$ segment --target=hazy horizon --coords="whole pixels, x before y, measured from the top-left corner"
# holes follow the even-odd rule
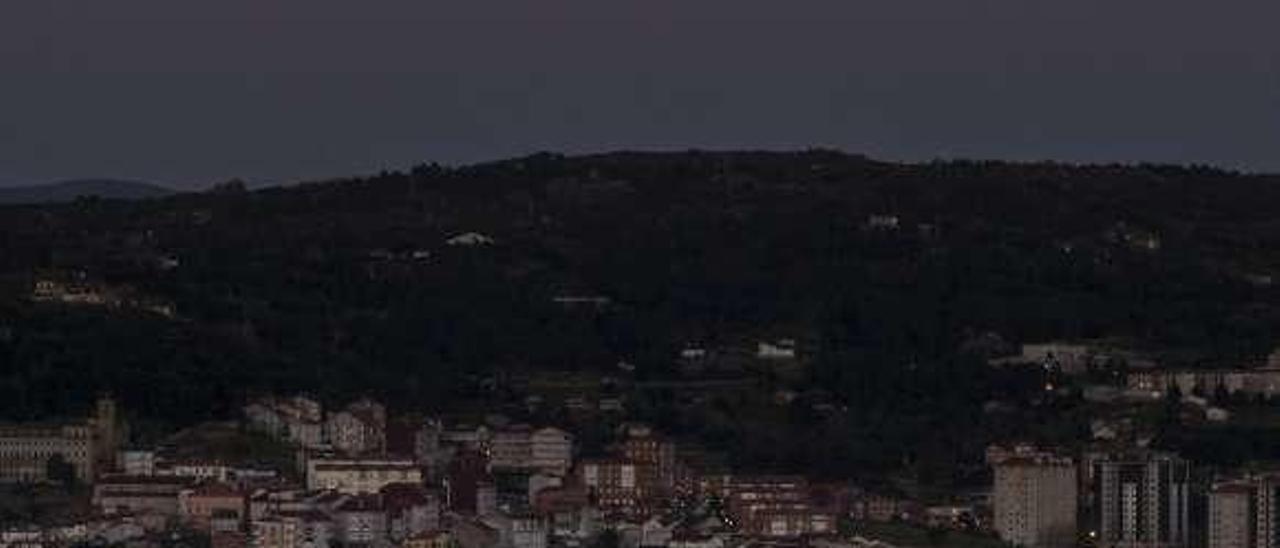
[[[814,1],[800,5],[757,0],[616,2],[474,0],[463,2],[280,0],[266,5],[248,0],[195,4],[156,0],[123,0],[98,5],[54,0],[9,6],[0,22],[0,65],[7,77],[0,94],[0,187],[86,178],[119,178],[193,189],[233,178],[269,185],[406,168],[418,162],[469,163],[547,151],[578,153],[620,150],[833,148],[886,160],[911,161],[961,157],[1020,161],[1197,163],[1257,172],[1280,172],[1280,45],[1271,28],[1280,17],[1280,3],[1258,0],[1222,5],[1186,0],[1135,0],[1129,3],[992,0],[963,3],[926,0]]]

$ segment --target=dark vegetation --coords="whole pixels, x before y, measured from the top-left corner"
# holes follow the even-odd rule
[[[172,194],[172,190],[146,182],[100,179],[82,179],[39,185],[1,187],[0,192],[0,204],[34,204],[68,202],[84,197],[94,197],[106,199],[133,199],[154,198]]]
[[[988,332],[1011,342],[1112,336],[1177,357],[1187,365],[1233,363],[1271,350],[1280,320],[1280,295],[1269,281],[1280,260],[1280,179],[1192,167],[946,162],[906,165],[823,151],[798,153],[622,153],[583,157],[544,155],[459,168],[425,165],[397,173],[249,192],[232,183],[209,192],[142,201],[83,199],[64,205],[0,207],[0,400],[13,419],[71,413],[97,390],[112,389],[134,413],[183,423],[230,414],[249,392],[305,389],[334,401],[366,390],[403,409],[439,410],[494,397],[490,381],[552,370],[616,373],[619,360],[635,364],[636,381],[679,378],[673,357],[685,344],[727,345],[779,337],[798,338],[806,366],[798,374],[760,377],[760,388],[796,390],[800,404],[770,407],[768,392],[709,394],[695,410],[662,393],[634,397],[636,413],[725,448],[758,466],[800,467],[832,475],[909,465],[925,480],[944,481],[958,456],[974,460],[992,435],[1026,435],[1037,424],[995,422],[982,406],[992,399],[1032,398],[1042,379],[990,370],[965,344]],[[135,309],[51,305],[26,300],[36,279],[78,277],[174,303],[173,319]],[[493,245],[449,246],[445,240],[470,231],[494,238]],[[564,306],[554,296],[607,296],[608,306]],[[836,407],[818,414],[810,396]]]

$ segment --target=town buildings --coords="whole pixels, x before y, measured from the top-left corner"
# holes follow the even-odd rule
[[[407,483],[389,484],[381,490],[379,494],[383,508],[387,515],[387,535],[392,541],[400,542],[413,536],[438,529],[442,523],[440,517],[442,511],[439,496],[420,485]]]
[[[1254,505],[1254,540],[1257,546],[1280,546],[1280,477],[1274,474],[1267,474],[1257,477],[1254,481],[1255,486]]]
[[[848,514],[852,518],[859,521],[866,521],[882,523],[903,519],[911,514],[914,506],[911,501],[902,497],[879,493],[865,493],[855,498],[851,503]]]
[[[229,519],[237,524],[236,530],[240,529],[239,524],[243,523],[247,516],[247,495],[234,487],[225,483],[209,482],[178,493],[179,514],[190,524],[200,530],[211,531],[215,517]]]
[[[622,457],[583,460],[578,465],[579,479],[604,513],[632,515],[639,513],[640,500],[639,479],[636,464]]]
[[[493,431],[489,444],[489,463],[492,470],[523,470],[531,465],[532,457],[532,428],[527,425],[515,425]]]
[[[84,419],[62,422],[0,424],[0,483],[30,483],[48,480],[50,470],[59,462],[70,467],[76,481],[91,482],[101,470],[110,470],[117,455],[122,429],[114,400],[104,395],[98,399],[92,416]]]
[[[185,478],[152,476],[148,477],[110,476],[99,480],[94,486],[92,501],[94,508],[107,515],[126,513],[148,513],[171,517],[179,517],[181,509],[179,498],[180,494],[191,486],[191,481]]]
[[[574,484],[542,489],[535,494],[532,506],[533,513],[546,519],[553,535],[562,537],[585,538],[595,533],[599,520],[585,487],[575,482]]]
[[[805,536],[830,534],[835,531],[836,516],[825,509],[814,507],[809,484],[805,478],[796,476],[742,476],[733,478],[725,488],[724,495],[728,512],[740,530],[747,535],[763,538],[797,538]]]
[[[486,417],[482,426],[446,426],[443,420],[406,417],[391,421],[391,436],[379,432],[387,422],[385,409],[371,401],[358,402],[326,417],[319,405],[304,398],[264,398],[244,408],[245,426],[273,437],[295,453],[296,461],[274,453],[266,460],[242,460],[223,451],[228,441],[264,443],[256,434],[248,435],[234,424],[209,423],[166,438],[154,447],[117,451],[117,469],[130,473],[99,477],[92,494],[95,514],[123,529],[109,537],[124,540],[156,535],[178,525],[208,536],[213,547],[325,548],[339,546],[450,548],[541,548],[589,545],[603,531],[616,531],[624,547],[723,547],[742,539],[786,545],[836,537],[839,516],[882,516],[885,520],[909,517],[905,497],[860,513],[850,502],[850,484],[839,482],[814,486],[803,476],[768,476],[736,473],[696,444],[680,444],[647,425],[627,423],[613,431],[602,458],[575,459],[574,434],[558,428],[513,424],[500,416]],[[325,425],[317,448],[289,435],[291,424]],[[957,507],[942,507],[919,523],[942,527],[958,527]],[[343,420],[363,414],[345,442],[330,445],[330,435],[342,439]],[[672,512],[709,512],[684,521]]]
[[[379,498],[373,494],[361,494],[345,498],[331,508],[335,523],[335,540],[345,545],[367,546],[383,540],[388,529],[388,520]]]
[[[1077,471],[1073,460],[1048,453],[1025,451],[1005,456],[992,463],[994,469],[993,510],[995,528],[1001,539],[1013,544],[1030,548],[1043,547],[1067,547],[1076,545],[1077,525]]]
[[[1257,369],[1239,368],[1224,369],[1182,370],[1178,369],[1141,371],[1129,373],[1128,388],[1135,391],[1156,394],[1161,394],[1175,385],[1183,395],[1199,394],[1210,396],[1219,393],[1272,397],[1280,395],[1280,367],[1266,367]]]
[[[1049,370],[1056,370],[1066,374],[1082,374],[1091,366],[1100,365],[1108,360],[1108,354],[1100,349],[1097,345],[1065,342],[1024,343],[1019,354],[990,360],[989,365],[998,366],[1017,364],[1034,364]]]
[[[309,490],[330,490],[350,494],[375,493],[390,484],[397,483],[421,484],[423,478],[420,467],[410,459],[390,458],[376,458],[354,459],[335,457],[310,458],[306,465],[306,485]]]
[[[1095,495],[1097,499],[1099,544],[1104,547],[1143,548],[1162,548],[1184,546],[1190,542],[1190,464],[1174,454],[1154,452],[1113,455],[1102,459],[1094,464]]]
[[[283,511],[282,512],[258,519],[253,520],[251,531],[252,546],[256,548],[328,548],[336,539],[334,519],[324,513],[316,510]]]
[[[440,420],[428,419],[423,421],[412,433],[412,452],[416,462],[433,471],[437,471],[443,468],[451,452],[446,450],[442,444],[442,439],[444,427]]]
[[[266,434],[278,440],[313,450],[333,449],[350,456],[356,456],[385,453],[386,448],[387,422],[386,408],[380,404],[367,398],[353,402],[344,408],[330,413],[326,416],[320,403],[304,396],[293,396],[288,398],[268,397],[259,399],[245,406],[242,411],[249,428]]]
[[[498,546],[504,548],[547,548],[550,536],[547,521],[540,517],[535,515],[518,513],[513,515],[501,514],[490,517],[486,522],[498,532]]]
[[[48,424],[17,424],[0,426],[0,481],[16,483],[33,483],[49,479],[49,466],[54,459],[60,459],[72,467],[75,479],[82,482],[91,480],[96,470],[94,455],[95,451],[94,429],[91,425],[74,423],[52,423]]]
[[[1256,495],[1255,486],[1249,481],[1238,481],[1218,484],[1211,489],[1208,502],[1207,541],[1209,548],[1246,548],[1255,546],[1255,531]]]
[[[322,406],[318,402],[304,396],[294,396],[287,398],[266,397],[249,404],[242,410],[249,428],[269,435],[276,439],[293,443],[306,448],[322,448],[325,443],[325,436]]]
[[[387,485],[380,492],[349,494],[331,491],[263,493],[255,496],[250,513],[250,524],[255,546],[277,546],[283,548],[315,548],[333,545],[350,546],[398,546],[433,532],[439,532],[443,526],[439,499],[418,484],[401,483]]]
[[[1280,475],[1272,472],[1215,483],[1209,491],[1208,500],[1207,543],[1210,548],[1239,547],[1259,548],[1280,546]]]
[[[402,548],[454,548],[456,542],[452,534],[448,530],[439,530],[427,531],[413,535],[406,539],[401,544]]]
[[[531,458],[530,467],[538,472],[558,476],[565,476],[573,466],[574,436],[568,432],[557,428],[545,427],[533,431],[531,435]]]
[[[336,450],[348,455],[380,454],[385,452],[387,423],[386,409],[381,404],[368,399],[364,399],[352,403],[345,408],[330,415],[325,424],[325,430],[328,442]]]
[[[117,469],[125,475],[136,476],[149,476],[155,474],[157,457],[156,452],[152,450],[142,449],[130,449],[120,451],[117,461]]]
[[[638,496],[647,500],[668,497],[674,492],[677,472],[676,447],[674,442],[659,434],[649,427],[642,425],[630,425],[625,428],[625,438],[622,444],[622,455],[636,465]]]
[[[207,480],[219,482],[230,482],[233,467],[219,460],[196,458],[185,458],[158,462],[153,470],[153,474],[159,476],[173,476],[198,480]]]
[[[758,341],[755,355],[758,359],[767,360],[793,360],[797,358],[796,343],[795,339],[782,339],[775,341]]]

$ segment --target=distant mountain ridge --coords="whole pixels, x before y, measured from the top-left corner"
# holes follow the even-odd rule
[[[0,187],[0,204],[32,204],[70,202],[80,197],[97,197],[107,199],[122,199],[129,200],[161,197],[174,193],[174,190],[151,183],[137,181],[106,179],[77,179],[46,184],[9,187]]]

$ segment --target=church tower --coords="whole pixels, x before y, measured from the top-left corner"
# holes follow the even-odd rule
[[[100,470],[108,470],[114,467],[116,454],[119,448],[122,431],[117,405],[113,397],[106,392],[98,396],[95,405],[95,412],[92,419],[95,440],[94,447]]]

